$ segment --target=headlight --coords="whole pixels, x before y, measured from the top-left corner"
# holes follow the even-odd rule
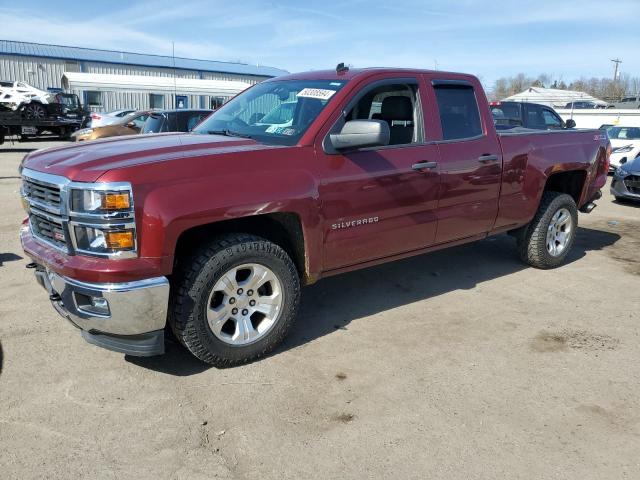
[[[625,169],[628,165],[627,163],[621,165],[617,168],[616,173],[619,176],[624,176],[628,174],[630,172]]]
[[[137,255],[136,227],[132,189],[131,184],[127,182],[102,183],[86,184],[72,182],[69,186],[68,195],[69,224],[70,236],[74,248],[78,253],[112,258],[130,258]]]
[[[107,215],[119,212],[132,212],[132,199],[130,190],[83,190],[73,189],[71,192],[71,210],[78,213],[99,214]]]
[[[629,145],[625,146],[616,148],[613,149],[613,153],[626,153],[632,151],[634,147],[632,146],[634,145]]]
[[[125,251],[135,251],[135,228],[121,228],[94,226],[73,225],[75,237],[76,249],[83,252],[99,254],[113,254]]]

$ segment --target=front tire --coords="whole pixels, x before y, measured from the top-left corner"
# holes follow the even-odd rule
[[[522,260],[532,266],[542,269],[549,269],[557,267],[563,263],[574,242],[578,224],[578,213],[576,204],[573,198],[569,195],[558,192],[544,192],[536,215],[520,237],[518,243],[519,253]]]
[[[203,247],[184,263],[172,288],[169,322],[176,337],[193,355],[205,362],[218,367],[229,367],[253,361],[267,354],[280,344],[290,329],[296,316],[300,293],[300,284],[297,271],[291,259],[281,247],[260,237],[240,234],[222,236]]]

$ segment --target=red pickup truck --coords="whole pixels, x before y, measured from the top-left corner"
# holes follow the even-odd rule
[[[281,342],[295,319],[301,286],[335,274],[509,232],[515,237],[521,260],[541,269],[559,266],[574,243],[580,211],[591,212],[607,177],[610,145],[606,135],[596,130],[495,132],[491,111],[479,81],[472,75],[421,70],[341,68],[279,77],[259,84],[238,95],[188,133],[131,136],[28,153],[21,166],[23,202],[29,215],[21,230],[22,246],[56,310],[80,329],[87,342],[132,355],[163,354],[166,326],[199,359],[218,366],[236,365],[263,356]]]

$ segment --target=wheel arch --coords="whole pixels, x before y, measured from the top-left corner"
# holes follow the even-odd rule
[[[312,283],[303,226],[299,214],[292,212],[274,212],[213,222],[192,227],[181,232],[177,240],[174,253],[174,267],[183,259],[187,257],[198,246],[214,237],[228,233],[245,233],[255,235],[266,239],[280,246],[291,258],[303,283]]]
[[[553,173],[548,176],[544,185],[543,192],[558,192],[567,194],[571,196],[579,207],[582,199],[587,177],[587,171],[583,169],[579,170],[567,170]]]

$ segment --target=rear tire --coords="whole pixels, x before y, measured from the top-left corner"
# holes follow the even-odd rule
[[[267,354],[280,344],[290,329],[296,316],[300,293],[300,283],[296,268],[289,256],[281,247],[260,237],[242,234],[230,234],[219,238],[202,247],[183,263],[173,284],[169,318],[169,323],[177,339],[197,358],[216,367],[229,367],[253,361]]]
[[[576,204],[573,198],[569,195],[558,192],[544,192],[537,212],[534,218],[524,230],[518,241],[519,254],[522,260],[532,266],[542,269],[549,269],[557,267],[563,263],[574,242],[578,223],[578,213]]]
[[[32,102],[27,104],[23,112],[25,118],[35,120],[43,120],[46,116],[46,112],[43,106],[38,103]]]

